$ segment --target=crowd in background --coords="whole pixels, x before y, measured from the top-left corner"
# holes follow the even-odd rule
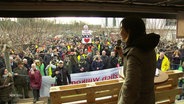
[[[184,62],[183,64],[184,60],[184,44],[179,45],[178,43],[174,42],[169,42],[165,43],[161,42],[160,43],[157,47],[157,68],[161,69],[162,71],[175,70],[179,70],[184,71]],[[163,64],[161,65],[160,66],[159,68],[159,63],[160,64]],[[159,62],[163,61],[162,62],[162,63]]]
[[[8,84],[12,81],[18,94],[20,98],[28,98],[29,96],[28,92],[30,87],[33,91],[34,102],[39,101],[39,90],[41,86],[41,81],[42,81],[40,76],[47,76],[56,77],[56,85],[66,85],[71,83],[71,79],[70,74],[75,73],[87,72],[92,71],[103,70],[120,66],[122,65],[122,60],[120,54],[122,55],[122,48],[120,47],[121,41],[117,44],[117,41],[108,41],[106,36],[104,40],[99,37],[95,37],[92,43],[86,44],[81,43],[81,39],[76,37],[71,39],[63,39],[55,40],[55,39],[48,41],[48,45],[31,45],[30,47],[26,47],[24,51],[17,53],[16,50],[10,50],[10,63],[13,74],[6,74],[10,72],[5,73],[5,70],[8,71],[5,67],[4,55],[1,53],[0,62],[1,73],[0,82],[0,86],[2,86],[2,90],[0,96],[0,102],[3,95],[4,96],[9,96],[13,89],[7,89],[13,84]],[[7,77],[8,78],[12,79],[6,82]],[[9,101],[8,98],[4,100]],[[8,91],[9,93],[3,94]]]
[[[70,74],[75,73],[87,72],[91,71],[104,70],[110,68],[118,67],[123,65],[123,44],[120,40],[116,41],[109,40],[108,37],[94,37],[93,42],[89,44],[85,44],[81,43],[81,38],[76,37],[69,39],[63,39],[51,40],[47,42],[49,44],[39,45],[41,46],[35,45],[31,45],[34,47],[28,47],[22,52],[18,53],[17,54],[15,50],[11,50],[10,55],[10,64],[12,69],[13,75],[7,75],[13,78],[13,81],[10,77],[8,83],[2,79],[6,76],[4,75],[7,70],[5,67],[5,63],[3,54],[1,54],[0,61],[0,68],[2,69],[0,74],[1,80],[1,86],[11,86],[14,79],[14,84],[17,91],[20,95],[23,95],[22,98],[28,98],[28,91],[30,84],[32,89],[37,88],[33,92],[36,97],[37,102],[39,95],[39,91],[37,91],[40,87],[41,80],[40,76],[47,76],[56,77],[57,85],[65,85],[71,83]],[[172,70],[176,70],[180,69],[180,70],[184,71],[184,45],[179,46],[178,48],[177,43],[170,43],[172,42],[164,43],[160,42],[156,49],[157,53],[157,68],[163,71]],[[40,79],[39,81],[35,81],[34,77]],[[33,76],[36,72],[37,75]],[[39,72],[33,71],[38,70]],[[61,71],[61,69],[64,70],[65,71]],[[36,83],[39,85],[34,85]],[[8,90],[8,89],[4,91],[6,92]]]
[[[64,63],[64,68],[65,66],[68,70],[70,74],[73,73],[78,73],[82,72],[99,70],[117,67],[118,64],[122,66],[122,60],[118,57],[118,53],[116,50],[117,43],[117,41],[109,41],[106,39],[102,41],[99,37],[95,37],[93,42],[89,44],[84,44],[80,42],[81,40],[77,38],[72,39],[60,40],[56,40],[51,42],[50,45],[46,46],[42,46],[33,48],[28,47],[24,52],[20,53],[16,53],[12,52],[11,54],[10,61],[12,68],[12,72],[14,72],[14,70],[17,66],[17,62],[22,61],[24,64],[25,68],[29,69],[27,70],[29,71],[32,63],[35,63],[42,76],[51,76],[53,71],[56,67],[59,61],[63,61]],[[4,67],[5,65],[3,61],[3,55],[1,58],[0,67]]]

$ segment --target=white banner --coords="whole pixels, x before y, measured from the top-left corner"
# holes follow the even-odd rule
[[[108,69],[96,71],[88,72],[73,74],[71,74],[71,78],[72,84],[86,83],[91,82],[102,81],[104,80],[115,79],[119,77],[119,72],[118,68],[110,68],[112,69]]]
[[[118,67],[120,68],[114,68],[102,70],[96,71],[87,72],[81,73],[71,74],[71,80],[72,84],[86,83],[91,82],[102,81],[104,80],[115,79],[119,77],[119,73],[122,68],[123,67]],[[50,76],[43,76],[42,79],[42,85],[40,91],[40,95],[41,97],[45,97],[45,96],[49,97],[49,93],[50,87],[54,85],[55,83],[55,78],[53,78]]]
[[[45,96],[49,97],[49,95],[50,87],[54,85],[55,83],[55,78],[53,78],[50,76],[42,76],[42,83],[40,91],[40,96],[43,97],[47,97]]]

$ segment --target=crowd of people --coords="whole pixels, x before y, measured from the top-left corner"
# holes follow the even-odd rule
[[[8,84],[12,81],[18,94],[20,98],[29,98],[28,92],[30,88],[33,89],[34,102],[39,101],[39,90],[41,86],[42,76],[50,76],[56,78],[56,85],[66,85],[71,83],[71,79],[70,74],[75,73],[87,72],[92,71],[103,70],[116,67],[122,65],[122,61],[121,57],[118,57],[121,49],[120,45],[116,45],[117,42],[101,41],[100,37],[95,37],[93,43],[87,44],[83,44],[76,39],[67,39],[73,41],[67,42],[68,41],[55,40],[47,46],[35,47],[33,48],[27,47],[27,49],[22,52],[18,53],[12,50],[10,52],[10,63],[12,72],[4,72],[9,70],[6,69],[3,53],[1,54],[0,61],[0,67],[2,72],[1,77],[0,85],[3,90],[7,91],[9,89],[5,89],[5,87],[11,87],[12,84]],[[3,104],[3,100],[8,101],[10,100],[3,99],[4,93],[0,93],[0,100]],[[12,92],[10,88],[6,96]],[[6,81],[7,78],[10,78],[11,80]]]
[[[71,79],[70,74],[75,73],[79,73],[92,71],[103,70],[111,68],[118,67],[123,65],[123,44],[120,40],[116,41],[112,41],[107,39],[109,37],[99,37],[93,37],[93,42],[89,44],[83,44],[79,38],[53,40],[49,41],[47,45],[42,45],[34,47],[28,47],[23,51],[18,53],[14,50],[10,50],[10,62],[11,68],[13,73],[8,72],[8,71],[5,67],[4,56],[5,55],[1,54],[0,61],[0,87],[1,91],[0,96],[0,104],[5,104],[5,102],[10,102],[9,95],[12,91],[11,87],[14,83],[17,93],[21,95],[20,98],[28,98],[29,96],[28,91],[30,88],[33,89],[34,102],[39,101],[39,90],[41,86],[42,76],[47,76],[56,77],[56,85],[66,85],[71,83]],[[181,48],[176,46],[177,45],[172,45],[165,47],[167,45],[157,45],[157,68],[163,71],[172,70],[176,70],[180,69],[180,70],[184,71],[184,45],[181,46]]]
[[[173,43],[169,45],[167,44],[165,44],[165,47],[163,43],[161,48],[160,46],[160,49],[157,55],[157,68],[163,71],[174,70],[179,70],[183,72],[184,72],[184,46],[182,43],[181,46],[177,46],[179,45],[175,43]],[[184,77],[180,77],[182,78],[179,78],[178,87],[181,87],[183,89],[182,93],[178,98],[178,100],[184,99]]]
[[[182,45],[178,47],[177,44],[173,43],[170,45],[165,44],[165,47],[160,47],[160,49],[158,49],[157,60],[157,68],[163,71],[174,70],[179,70],[184,71],[183,67],[184,63],[183,64],[184,60],[184,45]]]

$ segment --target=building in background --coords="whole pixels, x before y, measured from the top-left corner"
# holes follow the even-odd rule
[[[176,27],[177,23],[176,19],[148,19],[144,18],[143,21],[144,21],[146,25],[147,33],[149,33],[153,32],[159,34],[160,34],[160,35],[162,39],[166,39],[170,41],[172,41],[176,40],[177,36],[176,38]],[[113,18],[107,17],[109,18],[103,18],[102,21],[102,28],[108,28],[110,31],[110,29],[113,30],[108,33],[112,33],[113,32],[118,33],[119,30],[118,30],[120,26],[120,23],[123,18],[117,18],[111,17]]]

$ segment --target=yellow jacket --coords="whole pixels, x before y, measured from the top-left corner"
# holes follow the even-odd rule
[[[47,72],[48,76],[50,76],[52,75],[52,68],[53,67],[49,66],[48,70],[48,74]]]
[[[164,55],[164,58],[161,65],[161,70],[164,72],[170,69],[170,62],[168,58],[166,58],[168,57]],[[157,62],[158,60],[158,59],[160,55],[158,53],[157,55]]]

